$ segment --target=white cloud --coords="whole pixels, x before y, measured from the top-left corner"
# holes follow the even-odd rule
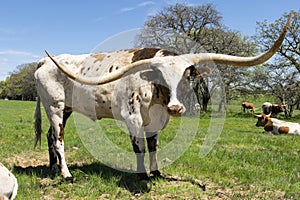
[[[151,5],[155,5],[155,2],[151,1],[147,1],[143,2],[139,4],[138,3],[138,7],[142,7]]]
[[[128,12],[136,9],[142,7],[153,5],[155,5],[155,2],[151,1],[146,1],[141,3],[140,3],[133,7],[127,7],[123,8],[120,10],[122,14],[123,13]]]
[[[135,7],[127,7],[123,8],[120,10],[122,13],[131,11],[137,8]]]

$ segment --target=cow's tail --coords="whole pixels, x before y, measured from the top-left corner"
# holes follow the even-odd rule
[[[35,149],[37,145],[39,142],[39,146],[41,146],[41,141],[42,125],[42,119],[41,112],[40,99],[38,95],[37,99],[36,108],[34,116],[35,120],[34,127],[35,125],[35,140],[34,147]]]

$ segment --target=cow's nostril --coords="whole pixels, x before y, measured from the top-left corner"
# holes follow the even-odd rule
[[[168,109],[168,113],[173,116],[180,116],[183,112],[184,108],[183,110],[183,106],[179,105],[171,105],[173,106],[169,106]]]

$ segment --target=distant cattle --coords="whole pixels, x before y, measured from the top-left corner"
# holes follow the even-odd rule
[[[300,124],[291,122],[286,122],[275,118],[271,118],[269,115],[261,114],[262,115],[257,115],[258,119],[257,123],[256,124],[257,127],[262,126],[263,126],[265,131],[270,133],[277,134],[285,134],[300,135]]]
[[[265,102],[262,106],[262,110],[264,114],[268,115],[271,114],[270,116],[274,118],[278,115],[277,114],[285,111],[285,107],[286,107],[285,105],[281,103],[277,104],[273,104],[269,102]]]
[[[255,111],[255,107],[253,103],[249,102],[243,102],[242,105],[243,112],[247,111],[245,110],[247,109],[251,111],[253,114]]]
[[[0,199],[9,200],[7,199],[12,200],[16,197],[18,188],[18,185],[17,180],[13,174],[1,163],[0,164]]]

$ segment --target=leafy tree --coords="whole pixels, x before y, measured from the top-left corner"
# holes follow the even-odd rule
[[[17,100],[34,100],[36,96],[35,82],[34,79],[34,73],[36,69],[36,63],[29,63],[31,64],[26,64],[18,66],[16,70],[10,74],[10,75],[6,80],[1,82],[1,88],[0,92],[1,98],[7,98]]]

